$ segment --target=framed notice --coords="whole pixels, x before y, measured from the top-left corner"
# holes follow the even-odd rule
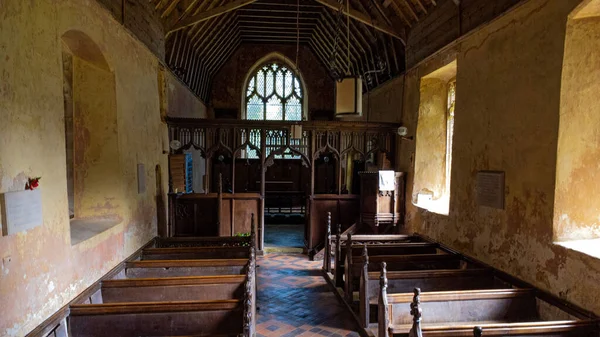
[[[2,217],[2,235],[5,236],[14,234],[20,232],[26,231],[35,227],[42,225],[43,221],[42,208],[42,197],[40,189],[32,190],[28,190],[13,192],[8,192],[0,196],[0,205]]]
[[[478,171],[476,185],[477,193],[477,201],[478,205],[497,209],[504,209],[505,197],[504,193],[505,187],[505,173],[500,171]]]

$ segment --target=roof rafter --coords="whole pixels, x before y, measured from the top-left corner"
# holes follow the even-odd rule
[[[390,26],[386,24],[379,24],[371,21],[369,17],[363,13],[355,10],[351,8],[343,8],[343,13],[351,18],[396,38],[400,40],[406,46],[405,38],[403,37]],[[314,0],[317,2],[336,11],[339,10],[338,3],[334,0]]]
[[[190,17],[184,19],[175,24],[169,31],[167,34],[168,35],[174,32],[185,28],[221,15],[248,5],[253,3],[258,0],[236,0],[234,1],[219,7],[214,8]]]

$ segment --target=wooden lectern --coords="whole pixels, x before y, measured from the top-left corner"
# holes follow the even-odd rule
[[[393,190],[387,191],[381,191],[379,181],[379,171],[372,172],[359,172],[361,184],[360,205],[360,223],[369,226],[374,233],[397,232],[397,223],[403,224],[404,218],[405,188],[405,172],[394,172],[395,184]]]

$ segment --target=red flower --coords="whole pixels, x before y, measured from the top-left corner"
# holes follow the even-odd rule
[[[39,186],[39,181],[41,178],[42,177],[38,177],[34,178],[29,178],[27,183],[25,189],[29,190],[33,190]]]

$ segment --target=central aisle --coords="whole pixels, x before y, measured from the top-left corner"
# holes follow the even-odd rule
[[[294,254],[268,254],[258,259],[258,305],[260,309],[257,322],[257,336],[282,336],[286,337],[301,336],[358,337],[356,325],[351,315],[337,299],[323,277],[321,270],[322,262],[309,262],[306,255]]]

